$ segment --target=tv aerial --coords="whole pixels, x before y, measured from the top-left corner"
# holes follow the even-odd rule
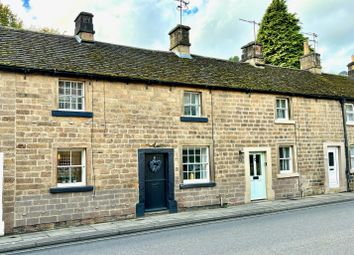
[[[183,16],[183,12],[184,10],[188,10],[189,9],[188,4],[189,6],[190,2],[189,0],[176,0],[174,1],[178,2],[177,10],[180,12],[180,23],[182,26]]]
[[[257,31],[256,31],[258,26],[260,26],[260,23],[257,22],[253,20],[248,20],[239,18],[241,19],[238,20],[252,24],[253,25],[254,41],[256,45],[257,35]]]
[[[312,33],[304,32],[303,34],[311,36],[311,39],[309,41],[313,43],[314,51],[315,53],[316,51],[317,46],[318,48],[318,41],[317,37],[318,39],[318,34],[314,33],[310,32]]]

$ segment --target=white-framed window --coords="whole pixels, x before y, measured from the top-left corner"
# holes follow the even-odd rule
[[[57,183],[58,187],[69,186],[82,186],[86,185],[86,159],[85,150],[81,149],[61,149],[57,151]]]
[[[276,119],[279,120],[289,120],[289,100],[286,98],[277,98],[276,101]]]
[[[206,183],[210,181],[209,157],[209,149],[206,147],[189,147],[187,148],[183,148],[182,156],[183,158],[183,183],[187,184],[200,183]]]
[[[350,150],[350,154],[351,166],[351,170],[354,170],[354,146],[351,146]]]
[[[353,123],[354,125],[354,105],[352,104],[345,104],[346,120],[347,123]]]
[[[279,147],[279,168],[280,174],[293,173],[293,157],[292,150],[293,150],[291,146],[281,146],[283,147]]]
[[[184,116],[195,117],[200,117],[201,115],[201,94],[197,92],[184,92]]]
[[[84,92],[84,86],[83,82],[67,81],[63,80],[59,81],[59,109],[62,110],[83,111],[85,106],[84,103],[85,99]]]

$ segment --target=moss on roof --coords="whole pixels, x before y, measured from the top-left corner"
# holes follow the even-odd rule
[[[244,63],[237,63],[229,61],[193,55],[191,59],[183,59],[170,52],[148,50],[99,42],[89,43],[79,43],[74,37],[41,33],[23,30],[16,30],[0,27],[0,67],[16,67],[51,72],[55,70],[59,72],[70,72],[84,75],[88,74],[116,78],[120,77],[150,81],[155,81],[182,84],[189,86],[205,86],[255,91],[262,92],[288,94],[321,97],[342,97],[354,99],[354,80],[343,76],[327,74],[313,74],[309,72],[300,70],[270,66],[266,65],[264,69],[254,67]]]

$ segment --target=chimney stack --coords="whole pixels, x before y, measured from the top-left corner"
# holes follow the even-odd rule
[[[169,32],[170,40],[170,51],[174,52],[176,55],[182,58],[191,58],[190,51],[190,47],[191,45],[189,39],[189,33],[190,27],[182,25],[177,25],[176,27]]]
[[[265,63],[262,51],[262,45],[259,43],[255,42],[251,42],[241,48],[242,50],[241,62],[248,63],[256,67],[263,67]]]
[[[77,17],[74,22],[75,22],[75,36],[79,37],[80,41],[85,42],[94,42],[94,35],[95,31],[93,29],[93,14],[85,12],[81,12]]]
[[[347,65],[348,69],[348,75],[349,77],[354,79],[354,55],[352,55],[351,63],[350,63]]]
[[[304,56],[300,58],[300,64],[301,70],[304,70],[309,71],[315,74],[321,74],[321,69],[320,54],[313,52],[311,52],[308,41],[308,39],[307,38],[304,42]]]

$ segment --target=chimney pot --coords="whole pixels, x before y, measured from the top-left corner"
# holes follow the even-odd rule
[[[347,66],[348,68],[348,75],[349,77],[354,79],[354,55],[352,55],[351,60],[352,60],[351,63],[350,62]]]
[[[93,42],[94,40],[94,36],[95,32],[93,26],[93,14],[86,12],[81,12],[77,17],[74,22],[75,22],[75,36],[79,37],[81,41],[86,42]]]
[[[189,33],[190,27],[182,25],[177,25],[176,27],[169,32],[170,40],[170,51],[174,52],[176,55],[182,58],[191,58],[190,53],[190,47],[191,45],[189,39]]]
[[[307,38],[304,42],[304,55],[306,55],[310,54],[310,49],[308,40]]]
[[[300,58],[300,66],[301,70],[304,70],[309,71],[315,74],[321,74],[321,67],[320,54],[313,52],[310,51],[309,43],[307,38],[304,42],[304,56]]]

